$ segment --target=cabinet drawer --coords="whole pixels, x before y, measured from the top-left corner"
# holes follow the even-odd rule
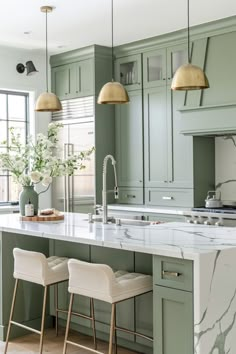
[[[165,206],[176,206],[189,207],[193,206],[193,189],[160,189],[162,188],[156,189],[146,188],[145,190],[146,200],[146,204],[150,205]]]
[[[143,204],[143,189],[141,188],[119,188],[119,197],[118,201],[119,203],[134,204]]]
[[[179,289],[189,291],[193,291],[193,262],[189,260],[178,259],[169,257],[155,256],[153,258],[153,279],[155,284],[167,287]]]

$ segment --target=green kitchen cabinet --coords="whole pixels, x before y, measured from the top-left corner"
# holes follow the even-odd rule
[[[187,62],[187,53],[186,44],[173,46],[166,48],[157,49],[143,54],[143,87],[148,88],[160,86],[165,86],[171,84],[171,81],[178,67]]]
[[[175,353],[188,354],[194,354],[193,323],[193,262],[189,260],[179,259],[161,256],[153,256],[153,281],[154,285],[153,294],[153,304],[154,310],[153,315],[154,347],[153,354],[171,354]]]
[[[189,354],[194,354],[193,333],[193,296],[191,292],[184,291],[160,286],[154,285],[153,295],[154,313],[153,329],[154,333],[154,347],[153,354],[172,354],[174,353]]]
[[[158,86],[155,88],[151,88],[144,90],[144,143],[145,165],[145,203],[149,205],[171,206],[175,207],[180,206],[186,207],[191,206],[201,205],[206,197],[207,191],[214,186],[214,138],[209,137],[204,139],[199,137],[195,138],[183,136],[180,132],[181,122],[181,115],[178,109],[183,105],[185,98],[185,92],[176,91],[171,91],[169,86]],[[198,173],[204,166],[205,170],[204,175]]]
[[[115,76],[117,81],[121,82],[121,84],[125,86],[125,87],[128,91],[140,89],[142,88],[142,61],[141,54],[137,54],[135,55],[131,55],[126,57],[118,58],[115,62]]]
[[[93,61],[94,60],[90,59],[85,60],[70,64],[67,64],[52,68],[52,91],[61,99],[69,99],[79,97],[89,96],[94,94],[94,76]]]
[[[121,187],[143,187],[143,125],[142,102],[142,91],[139,90],[129,92],[130,101],[128,104],[122,105],[116,105],[115,118],[116,149],[117,168],[118,178],[118,185]]]

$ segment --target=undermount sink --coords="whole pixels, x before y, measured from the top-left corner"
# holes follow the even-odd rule
[[[151,224],[151,222],[149,221],[133,219],[128,219],[120,218],[108,217],[108,223],[116,224],[118,226],[126,225],[143,226],[147,226]],[[98,215],[93,215],[86,219],[86,220],[91,223],[96,222],[103,222],[103,220],[102,216]]]
[[[143,220],[129,219],[124,219],[120,218],[122,219],[115,219],[115,223],[118,225],[126,225],[143,226],[147,226],[151,224],[151,223],[152,222]]]

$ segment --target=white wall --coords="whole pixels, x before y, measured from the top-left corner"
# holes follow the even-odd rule
[[[30,129],[32,134],[39,132],[46,132],[48,124],[51,119],[51,114],[49,113],[34,112],[34,103],[40,93],[46,91],[46,74],[45,51],[32,51],[14,48],[0,47],[0,89],[15,90],[25,91],[30,92]],[[16,66],[19,62],[25,64],[27,60],[32,60],[35,66],[38,71],[35,75],[29,76],[26,75],[26,70],[23,74],[19,74],[16,70]],[[49,190],[48,192],[40,195],[40,208],[50,207],[51,203],[51,193]]]
[[[215,138],[215,147],[216,179],[216,186],[218,185],[222,195],[222,200],[232,200],[236,201],[236,136],[228,136],[224,137],[219,137]]]

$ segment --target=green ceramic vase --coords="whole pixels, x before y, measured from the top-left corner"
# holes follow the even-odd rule
[[[39,196],[38,198],[38,193],[35,191],[33,186],[23,186],[23,188],[21,192],[20,191],[19,200],[20,212],[22,216],[25,216],[25,204],[28,204],[30,199],[30,203],[34,205],[34,215],[37,215],[38,213],[38,202]]]

